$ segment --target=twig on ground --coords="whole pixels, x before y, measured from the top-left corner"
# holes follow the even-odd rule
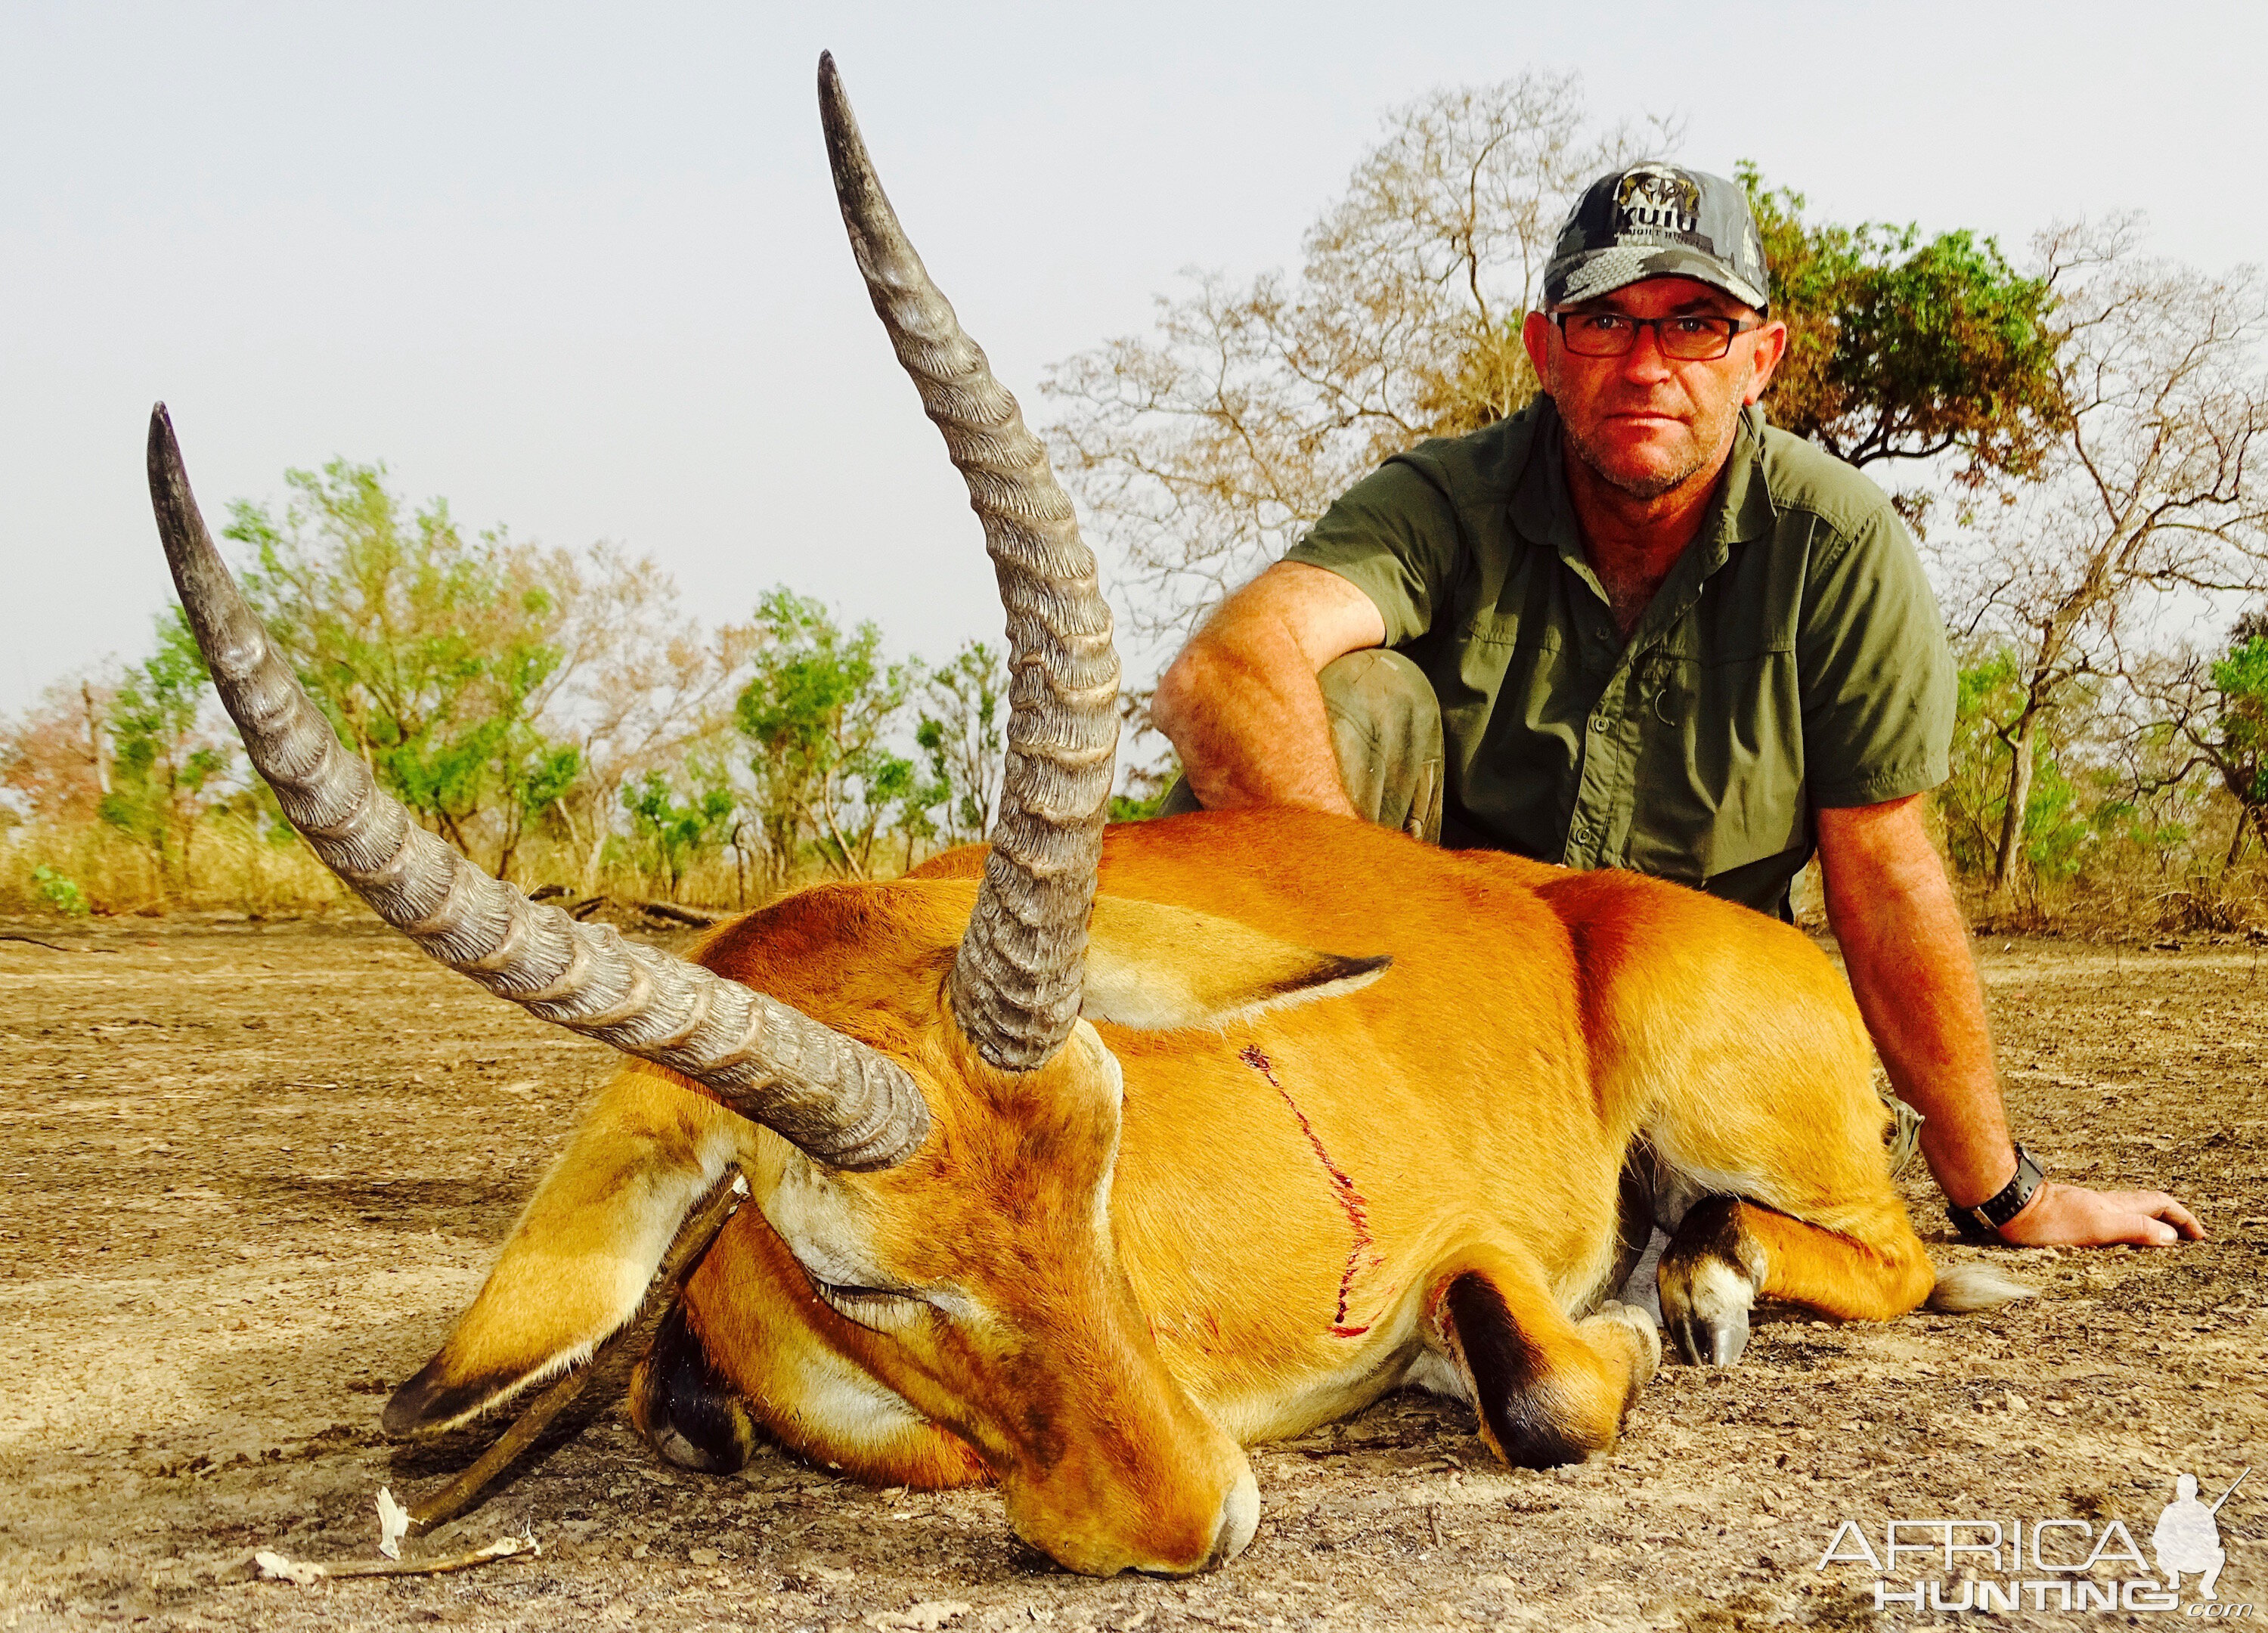
[[[9,932],[0,932],[0,941],[26,943],[59,953],[67,953],[71,949],[31,936]]]
[[[426,1576],[452,1573],[501,1559],[540,1556],[542,1549],[531,1533],[516,1537],[506,1537],[475,1551],[438,1559],[360,1561],[328,1563],[296,1561],[266,1549],[254,1555],[261,1580],[289,1580],[305,1587],[327,1578],[399,1576]]]
[[[720,923],[730,915],[681,906],[674,903],[654,900],[637,902],[639,911],[650,917],[696,928],[710,928]]]
[[[638,1335],[646,1334],[667,1307],[681,1283],[747,1195],[746,1182],[736,1169],[729,1173],[688,1215],[634,1316],[594,1350],[588,1360],[540,1394],[496,1441],[471,1465],[437,1490],[410,1505],[409,1534],[420,1536],[468,1510],[495,1479],[577,1398],[602,1364]]]
[[[579,922],[586,920],[600,908],[608,904],[608,899],[605,894],[601,894],[571,904],[565,909],[571,917]]]

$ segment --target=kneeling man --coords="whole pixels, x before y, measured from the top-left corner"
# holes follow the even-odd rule
[[[1523,338],[1544,391],[1527,409],[1469,437],[1422,443],[1346,491],[1300,544],[1227,602],[1161,678],[1152,710],[1188,773],[1178,808],[1287,805],[1367,817],[1451,846],[1498,848],[1572,867],[1622,866],[1666,877],[1786,918],[1792,880],[1817,850],[1828,909],[1860,1008],[1897,1093],[1924,1115],[1920,1145],[1964,1235],[2013,1243],[2169,1244],[2203,1233],[2188,1210],[2161,1192],[2100,1192],[2050,1181],[2008,1132],[1965,924],[1924,824],[1922,793],[1947,777],[1956,680],[1943,624],[1913,547],[1886,496],[1849,465],[1765,423],[1756,406],[1788,342],[1769,310],[1769,275],[1743,192],[1724,179],[1651,161],[1601,178],[1586,191],[1564,230]]]

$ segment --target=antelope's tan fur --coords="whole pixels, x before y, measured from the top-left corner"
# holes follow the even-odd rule
[[[1651,1320],[1602,1302],[1622,1262],[1616,1181],[1635,1147],[1737,1204],[1727,1260],[1756,1272],[1747,1290],[1847,1319],[1889,1320],[1922,1302],[1935,1277],[1889,1179],[1868,1040],[1841,975],[1796,930],[1690,891],[1624,872],[1572,873],[1498,854],[1443,852],[1353,820],[1276,811],[1193,816],[1109,829],[1088,957],[1086,1013],[1068,1048],[1027,1077],[986,1068],[954,1026],[943,991],[983,853],[955,851],[898,882],[805,890],[719,931],[699,959],[905,1063],[926,1096],[934,1128],[911,1161],[879,1173],[835,1173],[642,1064],[608,1087],[519,1225],[488,1284],[423,1378],[453,1401],[491,1402],[586,1348],[627,1314],[682,1202],[738,1159],[755,1192],[686,1288],[690,1338],[752,1421],[793,1449],[878,1484],[1001,1483],[1018,1532],[1073,1569],[1189,1570],[1242,1544],[1245,1445],[1328,1423],[1407,1381],[1476,1400],[1492,1446],[1517,1461],[1557,1461],[1606,1447],[1660,1352]],[[846,1319],[815,1291],[813,1278],[919,1292],[889,1331]],[[633,1395],[643,1427],[668,1445],[672,1401],[650,1369]],[[1664,1300],[1728,1296],[1673,1281],[1724,1270],[1707,1258],[1663,1271]]]
[[[1017,1532],[1076,1570],[1192,1572],[1236,1553],[1258,1524],[1258,1496],[1241,1443],[1311,1427],[1410,1380],[1472,1401],[1490,1445],[1512,1462],[1561,1463],[1606,1447],[1661,1351],[1652,1317],[1602,1298],[1632,1247],[1626,1164],[1690,1204],[1656,1276],[1668,1328],[1694,1359],[1734,1359],[1756,1297],[1778,1294],[1839,1315],[1883,1319],[1913,1307],[1934,1280],[1886,1176],[1867,1040],[1843,982],[1799,934],[1736,908],[1627,874],[1574,875],[1499,856],[1449,856],[1354,821],[1282,812],[1193,817],[1104,832],[1119,717],[1111,613],[1042,447],[923,267],[884,196],[830,59],[820,61],[821,121],[851,249],[879,318],[968,487],[1008,611],[1011,719],[990,850],[955,852],[897,883],[807,890],[731,925],[692,964],[625,943],[482,874],[433,835],[344,747],[232,579],[201,518],[167,415],[152,412],[147,467],[160,541],[217,690],[284,814],[372,909],[450,968],[630,1056],[515,1227],[486,1286],[442,1350],[387,1406],[396,1433],[457,1423],[577,1361],[629,1318],[688,1205],[736,1162],[755,1195],[688,1284],[633,1382],[633,1414],[658,1450],[692,1467],[737,1467],[757,1430],[880,1483],[998,1482]],[[1984,1308],[2011,1290],[1974,1275],[1940,1289],[1944,1307]]]

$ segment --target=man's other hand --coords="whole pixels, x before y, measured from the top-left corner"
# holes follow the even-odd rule
[[[2205,1233],[2197,1218],[2174,1197],[2159,1191],[2099,1191],[2044,1181],[2026,1207],[1999,1230],[2002,1241],[2017,1246],[2106,1246],[2110,1245],[2170,1246],[2183,1239],[2201,1239]]]

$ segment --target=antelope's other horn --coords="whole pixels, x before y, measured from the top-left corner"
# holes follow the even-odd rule
[[[149,477],[159,531],[184,610],[254,765],[273,788],[284,813],[328,867],[379,915],[436,960],[538,1016],[683,1074],[740,1114],[774,1129],[823,1164],[858,1170],[889,1166],[909,1156],[925,1138],[930,1117],[918,1085],[902,1068],[878,1052],[703,967],[627,942],[611,927],[585,925],[482,872],[416,821],[337,739],[239,591],[211,541],[195,502],[169,417],[162,403],[153,410],[148,447]]]
[[[957,1022],[990,1064],[1019,1072],[1042,1065],[1064,1042],[1079,1014],[1085,947],[1115,763],[1119,666],[1112,638],[1112,614],[1098,586],[1094,557],[1080,540],[1071,506],[1010,393],[998,382],[907,239],[873,170],[829,55],[819,65],[820,107],[836,192],[857,261],[892,344],[968,488],[1007,610],[1012,706],[1003,787],[983,881],[949,986]]]

